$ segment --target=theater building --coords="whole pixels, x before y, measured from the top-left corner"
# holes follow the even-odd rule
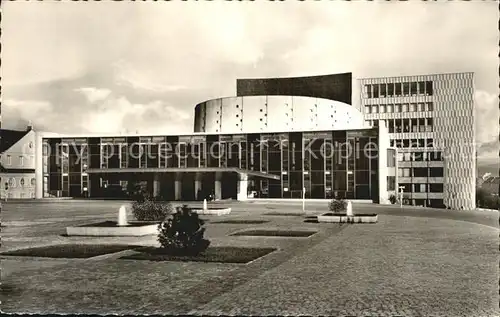
[[[152,194],[171,200],[187,200],[202,199],[212,193],[217,199],[278,198],[288,199],[301,198],[304,190],[306,198],[349,198],[385,203],[402,188],[406,204],[459,209],[475,209],[476,150],[475,145],[473,73],[359,79],[353,92],[352,73],[319,76],[282,78],[238,79],[236,96],[214,99],[201,102],[195,106],[193,134],[183,135],[61,135],[39,132],[37,142],[36,197],[67,196],[97,197],[123,195],[135,184],[140,183]]]
[[[244,79],[237,82],[237,96],[205,101],[195,106],[194,133],[189,135],[65,135],[40,133],[38,150],[41,158],[37,171],[38,186],[37,196],[101,197],[126,193],[133,183],[142,183],[152,195],[171,200],[191,200],[202,199],[212,193],[216,199],[279,198],[301,198],[305,189],[305,197],[323,199],[335,197],[387,203],[390,193],[394,193],[396,186],[395,150],[389,149],[387,130],[384,126],[370,127],[365,126],[362,112],[351,105],[351,73],[334,75],[278,79]]]

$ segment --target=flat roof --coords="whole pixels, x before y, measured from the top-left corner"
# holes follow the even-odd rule
[[[197,167],[177,168],[172,168],[110,168],[104,169],[92,168],[87,170],[87,173],[92,174],[120,173],[152,173],[156,172],[160,173],[193,172],[205,173],[214,172],[233,172],[237,173],[246,174],[250,176],[254,176],[259,177],[277,180],[282,178],[278,175],[270,174],[262,172],[228,167],[227,168],[221,167]]]
[[[272,134],[295,133],[300,132],[304,133],[313,132],[345,131],[356,131],[377,130],[377,127],[366,127],[362,128],[344,129],[319,129],[287,131],[266,131],[244,132],[224,133],[202,132],[183,133],[175,134],[153,133],[149,134],[145,133],[138,134],[134,133],[90,133],[68,134],[62,134],[51,132],[37,132],[43,139],[58,138],[90,138],[94,137],[99,138],[109,138],[132,137],[152,137],[175,136],[187,136],[185,137],[194,136],[217,135],[237,135],[260,134]]]

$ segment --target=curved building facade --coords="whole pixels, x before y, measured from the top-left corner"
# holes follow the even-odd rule
[[[334,130],[362,128],[364,123],[363,114],[357,109],[348,104],[338,101],[313,97],[260,95],[262,96],[246,96],[219,98],[206,101],[195,106],[194,132],[220,133],[294,131]]]

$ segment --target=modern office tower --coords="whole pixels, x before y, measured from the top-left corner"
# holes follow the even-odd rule
[[[455,209],[475,209],[476,156],[475,139],[474,92],[473,73],[453,73],[432,75],[359,79],[360,91],[360,105],[368,125],[386,125],[389,131],[390,145],[398,148],[398,186],[403,187],[404,196],[409,204],[438,207],[449,207]]]

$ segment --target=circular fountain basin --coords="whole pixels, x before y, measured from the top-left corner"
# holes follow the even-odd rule
[[[201,209],[192,209],[192,212],[196,213],[200,215],[218,215],[216,216],[226,215],[230,213],[231,212],[231,208],[215,208],[211,207],[213,208]]]
[[[79,226],[69,227],[66,228],[66,234],[69,236],[137,236],[156,235],[158,232],[158,226],[159,222],[137,221],[133,221],[121,226],[116,222],[112,221],[107,221],[98,223]]]
[[[335,223],[374,223],[378,222],[378,214],[355,214],[351,216],[345,213],[326,213],[317,217],[318,222]]]

